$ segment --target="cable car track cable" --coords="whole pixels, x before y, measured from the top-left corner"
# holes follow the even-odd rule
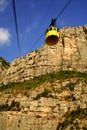
[[[18,27],[17,20],[16,8],[15,4],[15,0],[12,0],[12,4],[14,17],[15,26],[16,30],[16,34],[17,38],[18,48],[20,56],[21,58],[21,52],[19,39]]]
[[[44,33],[42,33],[42,34],[34,43],[30,49],[30,50],[37,44],[35,43],[39,43],[38,42],[42,37],[43,35],[44,37]]]
[[[68,1],[65,5],[57,16],[56,19],[57,20],[67,7],[71,1],[72,0],[68,0]]]
[[[40,26],[44,23],[45,20],[43,20],[45,18],[46,18],[48,12],[52,6],[53,0],[51,0],[51,1],[46,12],[42,20],[40,20],[44,22],[41,22],[40,21],[40,25],[38,26]],[[41,39],[44,34],[44,33],[36,40],[30,49],[31,50],[34,46],[35,43],[35,46],[37,42]]]

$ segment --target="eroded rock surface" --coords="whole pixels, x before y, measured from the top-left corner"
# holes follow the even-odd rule
[[[36,76],[48,73],[55,71],[64,70],[73,70],[83,72],[87,72],[87,25],[83,26],[75,27],[67,27],[60,30],[60,38],[58,43],[54,46],[48,46],[45,44],[38,50],[30,52],[24,57],[20,59],[21,58],[18,58],[13,61],[8,69],[2,78],[1,83],[2,81],[5,85],[6,84],[10,82],[17,82],[21,81],[28,80]]]

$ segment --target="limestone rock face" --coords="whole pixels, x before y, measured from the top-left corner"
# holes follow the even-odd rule
[[[75,78],[68,78],[63,80],[63,79],[50,82],[46,82],[40,85],[39,87],[33,88],[30,90],[25,90],[21,91],[14,89],[16,88],[6,90],[1,92],[0,93],[0,130],[72,130],[70,129],[77,130],[86,130],[87,128],[87,79],[83,78],[73,77]],[[44,93],[44,95],[41,94]]]
[[[45,44],[38,50],[33,51],[29,53],[24,57],[15,59],[11,64],[9,68],[6,70],[5,75],[3,71],[3,76],[1,81],[0,82],[6,84],[12,82],[17,82],[31,79],[32,78],[35,76],[41,75],[47,73],[54,72],[52,71],[69,70],[73,70],[83,72],[87,72],[87,25],[83,26],[75,27],[66,27],[60,30],[60,37],[58,43],[54,46],[49,46]]]
[[[0,58],[0,82],[2,80],[3,76],[6,72],[9,67],[10,66],[8,62],[1,57]]]

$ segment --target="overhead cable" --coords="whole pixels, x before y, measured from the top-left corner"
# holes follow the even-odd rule
[[[57,16],[56,19],[57,20],[67,7],[71,1],[72,0],[68,0],[68,1],[65,5]]]
[[[44,34],[43,32],[40,37],[35,41],[30,49],[31,50],[36,44],[42,37]]]
[[[15,24],[16,32],[17,40],[19,53],[21,58],[21,52],[19,39],[18,27],[17,20],[16,8],[15,4],[15,0],[12,0],[12,4],[14,17]]]
[[[41,21],[41,22],[39,26],[43,25],[44,22],[46,18],[47,14],[51,8],[53,4],[53,0],[51,0],[46,12],[45,11],[45,15],[44,15],[42,20]],[[31,50],[42,37],[44,34],[45,33],[41,34],[41,35],[34,43],[31,48]]]

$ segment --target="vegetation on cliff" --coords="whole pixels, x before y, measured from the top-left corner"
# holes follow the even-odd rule
[[[5,85],[1,85],[0,87],[0,91],[3,91],[7,89],[20,89],[18,88],[23,89],[29,89],[34,88],[42,84],[42,83],[50,81],[51,82],[58,79],[63,80],[61,79],[74,78],[72,77],[86,78],[87,80],[87,74],[85,73],[78,72],[74,71],[59,71],[61,72],[57,72],[48,74],[35,77],[33,79],[23,82],[16,83],[12,83]]]
[[[63,130],[68,128],[68,126],[70,126],[70,130],[74,130],[74,129],[78,130],[76,129],[80,130],[79,124],[80,120],[85,119],[87,119],[87,109],[86,108],[82,108],[78,107],[77,109],[70,112],[69,111],[64,115],[65,119],[64,121],[59,123],[57,129],[58,130]],[[83,130],[87,130],[86,125],[85,127],[84,125]]]
[[[4,120],[5,119],[7,123],[8,121],[9,123],[9,115],[11,116],[12,120],[16,120],[16,125],[18,121],[18,127],[17,124],[15,129],[19,128],[22,129],[21,126],[25,125],[27,122],[27,126],[31,128],[32,130],[32,124],[34,128],[40,126],[40,129],[45,130],[73,130],[78,130],[78,129],[82,130],[86,130],[87,128],[87,108],[86,110],[87,102],[87,74],[85,73],[78,72],[74,71],[59,71],[61,72],[57,72],[39,76],[32,79],[28,81],[16,83],[11,83],[7,85],[1,85],[0,88],[0,120]],[[7,116],[6,120],[4,117],[4,116]],[[12,121],[12,126],[14,129],[13,123]]]
[[[0,56],[0,61],[1,65],[0,68],[1,66],[6,68],[10,66],[8,62],[1,57]]]

